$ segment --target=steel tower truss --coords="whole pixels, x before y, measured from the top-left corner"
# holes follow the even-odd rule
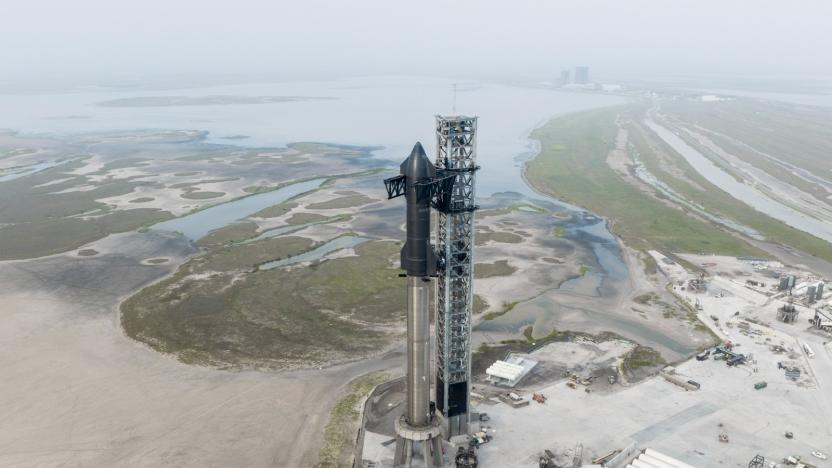
[[[452,191],[444,209],[438,209],[436,246],[439,265],[436,296],[436,405],[446,419],[450,436],[466,434],[468,430],[469,390],[471,355],[470,349],[471,321],[473,298],[473,262],[475,195],[476,153],[476,137],[477,117],[457,116],[436,116],[436,167],[448,175],[453,174],[455,178]]]

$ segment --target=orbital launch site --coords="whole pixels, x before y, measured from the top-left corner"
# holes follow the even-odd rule
[[[29,0],[5,4],[0,19],[0,346],[0,467],[399,468],[832,468],[832,202],[832,64],[829,60],[831,2],[586,0],[581,2],[407,1],[206,2]]]

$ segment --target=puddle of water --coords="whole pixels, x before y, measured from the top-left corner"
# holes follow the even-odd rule
[[[11,181],[25,176],[32,175],[45,170],[68,162],[70,160],[65,160],[61,161],[54,161],[42,162],[22,167],[6,170],[8,171],[0,171],[0,182]]]
[[[555,317],[561,308],[560,304],[549,303],[538,298],[517,306],[509,312],[495,319],[482,321],[474,327],[474,331],[481,332],[520,333],[529,326],[534,326],[536,336],[544,336],[555,330]]]
[[[256,237],[237,243],[240,245],[246,244],[264,239],[275,237],[301,230],[307,227],[326,223],[333,222],[333,219],[329,218],[327,220],[315,221],[307,223],[283,226],[265,231]]]
[[[156,224],[152,229],[163,231],[180,232],[191,240],[198,240],[210,232],[245,218],[263,209],[283,202],[293,197],[319,187],[325,179],[322,178],[294,184],[269,192],[257,194],[213,206],[189,215]]]
[[[493,320],[483,321],[475,327],[475,331],[486,332],[521,333],[527,326],[535,326],[535,336],[544,336],[556,329],[565,330],[601,330],[614,332],[645,345],[654,347],[659,346],[681,355],[686,355],[696,350],[695,346],[684,344],[664,334],[659,330],[646,326],[640,317],[629,318],[616,314],[581,308],[564,307],[555,299],[545,295],[518,306],[508,313]]]
[[[319,259],[331,252],[342,249],[356,246],[371,239],[358,236],[342,236],[331,240],[320,246],[312,250],[305,253],[280,260],[265,263],[259,266],[259,270],[267,270],[284,267],[290,265]]]
[[[602,287],[605,275],[598,273],[587,272],[586,274],[563,282],[558,289],[559,291],[586,296],[600,297],[601,295],[600,289]]]

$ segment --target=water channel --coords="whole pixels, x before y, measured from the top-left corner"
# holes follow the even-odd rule
[[[743,202],[758,211],[798,229],[832,243],[832,225],[806,215],[771,198],[751,186],[739,181],[719,167],[712,161],[703,155],[670,130],[658,124],[651,119],[646,119],[646,125],[678,153],[683,156],[692,167],[710,182],[738,200]]]

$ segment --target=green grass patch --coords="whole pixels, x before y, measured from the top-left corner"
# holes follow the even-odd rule
[[[225,194],[224,192],[202,191],[195,191],[191,192],[187,192],[180,195],[181,198],[199,200],[218,198],[224,196]]]
[[[226,368],[257,368],[282,369],[290,367],[324,365],[338,360],[358,358],[376,353],[394,338],[394,334],[379,329],[380,325],[399,324],[404,317],[405,291],[398,269],[391,266],[391,259],[398,255],[400,244],[386,241],[370,241],[355,247],[356,256],[331,259],[304,268],[260,270],[252,269],[258,262],[305,251],[313,247],[311,239],[279,237],[231,247],[224,247],[188,261],[172,276],[150,286],[125,301],[121,308],[122,325],[127,335],[147,344],[158,351],[172,354],[183,362]]]
[[[485,311],[489,306],[488,302],[481,296],[474,294],[473,299],[473,314],[477,315]]]
[[[624,108],[608,108],[564,116],[552,120],[532,133],[532,137],[540,141],[541,150],[538,156],[527,164],[526,177],[537,190],[581,206],[610,219],[612,230],[630,246],[642,250],[652,248],[672,252],[702,252],[729,255],[761,255],[761,251],[710,224],[691,217],[683,211],[664,204],[621,179],[606,163],[607,154],[613,147],[618,128],[614,121]]]
[[[527,212],[539,214],[543,214],[547,211],[535,205],[529,204],[518,204],[511,207],[512,211]]]
[[[720,215],[756,230],[769,240],[794,247],[802,251],[832,262],[832,244],[788,225],[753,209],[712,184],[688,164],[686,160],[640,126],[630,125],[630,140],[641,156],[642,161],[651,173],[684,197],[702,206],[708,212]],[[675,166],[685,174],[686,181],[668,172],[658,158],[655,151],[662,151],[670,156]],[[706,150],[693,141],[688,140],[689,144],[705,153]],[[759,251],[752,256],[768,257],[766,253]]]
[[[633,349],[624,356],[621,367],[626,374],[630,375],[639,370],[646,368],[654,368],[663,366],[667,364],[659,352],[649,347],[637,345]]]
[[[363,194],[351,195],[343,196],[323,202],[309,204],[306,208],[314,210],[340,209],[360,206],[374,202],[375,200]]]
[[[324,445],[320,450],[315,468],[332,468],[352,466],[353,445],[361,423],[360,418],[362,402],[376,386],[389,380],[389,374],[384,370],[359,377],[349,383],[346,394],[336,402],[331,412],[329,421],[324,431]]]
[[[517,268],[509,265],[507,260],[499,260],[493,263],[476,263],[474,267],[474,277],[478,279],[502,276],[508,276],[517,271]]]
[[[483,245],[491,241],[501,243],[509,243],[516,244],[522,242],[523,237],[517,234],[509,232],[480,232],[475,235],[475,245]]]
[[[258,231],[258,225],[253,222],[240,222],[230,224],[210,232],[210,233],[197,241],[197,245],[205,247],[212,246],[217,246],[242,241],[256,236]]]
[[[644,270],[645,274],[650,275],[654,275],[658,273],[658,266],[653,256],[646,252],[642,252],[641,258],[642,258],[644,265]]]
[[[320,223],[332,218],[326,216],[315,213],[303,213],[295,213],[286,220],[287,224],[293,225],[297,225],[315,223]]]
[[[286,214],[298,206],[298,202],[288,201],[263,209],[251,215],[250,217],[255,218],[273,218],[280,217]]]
[[[483,316],[483,320],[493,320],[509,312],[515,308],[520,302],[503,303],[503,308],[498,311],[488,313]]]

